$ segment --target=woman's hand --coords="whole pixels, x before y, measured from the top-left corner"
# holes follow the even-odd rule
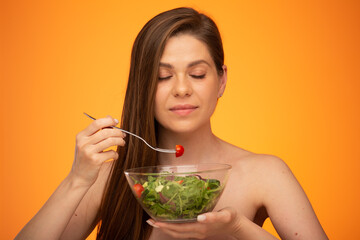
[[[96,180],[102,163],[108,160],[118,158],[117,152],[113,150],[104,151],[108,148],[114,146],[125,146],[124,136],[126,135],[118,129],[111,128],[111,126],[115,126],[119,121],[109,116],[108,117],[95,120],[85,129],[78,134],[76,138],[75,159],[70,174],[73,177],[81,181],[79,183],[91,186]]]
[[[148,223],[154,227],[159,229],[172,237],[177,238],[187,238],[204,239],[211,236],[220,234],[225,235],[229,235],[236,236],[240,228],[240,223],[238,215],[235,209],[231,208],[225,208],[217,212],[211,212],[203,214],[198,216],[198,221],[194,223],[178,223],[174,224],[172,223],[156,222],[153,220],[148,220]]]

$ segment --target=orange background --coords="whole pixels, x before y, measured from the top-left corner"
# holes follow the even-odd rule
[[[33,0],[29,1],[1,1],[0,9],[1,27],[1,71],[0,102],[1,106],[0,127],[0,168],[1,206],[0,239],[11,239],[40,208],[70,170],[73,160],[75,135],[91,122],[81,112],[87,112],[97,117],[109,115],[120,118],[128,71],[131,47],[136,35],[147,20],[162,11],[181,6],[190,6],[208,14],[217,22],[223,37],[227,65],[229,70],[227,90],[221,99],[212,121],[215,134],[236,145],[255,152],[273,154],[282,158],[291,168],[306,192],[322,224],[330,239],[360,239],[357,217],[360,213],[359,205],[360,159],[360,46],[360,1],[220,1],[168,1],[45,1]],[[271,223],[267,220],[265,228],[274,234]]]

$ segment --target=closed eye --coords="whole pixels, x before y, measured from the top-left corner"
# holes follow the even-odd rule
[[[162,80],[167,80],[171,78],[173,76],[169,75],[171,76],[161,77],[157,78],[161,81]]]
[[[207,75],[205,74],[201,75],[189,75],[192,77],[196,79],[202,79]]]

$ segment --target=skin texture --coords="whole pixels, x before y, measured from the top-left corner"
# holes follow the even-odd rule
[[[283,161],[275,156],[255,154],[227,143],[212,134],[210,119],[220,98],[224,92],[227,80],[227,67],[223,66],[224,75],[219,76],[213,61],[205,44],[190,35],[183,34],[169,38],[162,56],[155,102],[155,117],[159,123],[159,146],[163,148],[172,148],[178,143],[186,149],[182,157],[176,158],[174,154],[159,154],[159,164],[189,164],[209,162],[229,163],[233,168],[226,187],[222,196],[213,212],[207,213],[198,218],[198,222],[182,224],[171,224],[156,222],[150,218],[148,222],[153,228],[150,240],[189,238],[196,239],[273,239],[276,238],[260,227],[268,216],[282,239],[328,239],[321,226],[304,192],[291,171]],[[78,134],[74,161],[72,170],[37,214],[23,229],[15,239],[85,239],[99,221],[97,215],[109,170],[112,163],[106,161],[118,157],[115,151],[103,152],[110,146],[124,146],[124,134],[118,130],[105,128],[118,123],[110,117],[97,120]]]

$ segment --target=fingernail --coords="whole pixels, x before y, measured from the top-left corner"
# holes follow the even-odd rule
[[[151,226],[155,228],[159,228],[160,227],[156,225],[150,220],[145,221]]]
[[[119,122],[119,120],[115,119],[114,119],[117,125]]]
[[[202,222],[200,221],[205,221],[206,220],[206,216],[204,215],[198,215],[197,217],[197,221]]]

